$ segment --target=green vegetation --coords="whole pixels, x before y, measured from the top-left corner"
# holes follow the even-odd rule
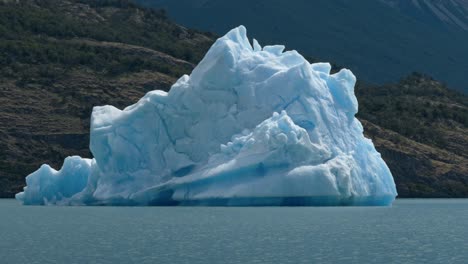
[[[39,167],[41,163],[48,163],[58,169],[64,157],[75,154],[89,157],[89,116],[94,105],[110,104],[122,107],[132,104],[148,91],[156,89],[168,90],[173,82],[183,74],[189,73],[213,42],[211,36],[184,28],[168,20],[164,12],[140,8],[128,1],[118,0],[23,0],[19,1],[0,1],[0,158],[0,197],[10,197],[24,185],[24,177]]]
[[[431,145],[445,149],[448,145],[451,138],[447,136],[447,130],[455,130],[459,128],[464,129],[468,128],[468,97],[464,95],[448,89],[443,85],[427,76],[418,73],[415,73],[403,79],[398,83],[379,86],[371,86],[361,85],[357,87],[356,94],[359,100],[359,110],[358,117],[365,119],[384,128],[389,129],[418,142]],[[464,151],[460,148],[459,152]]]
[[[89,68],[94,71],[109,75],[117,75],[129,72],[136,72],[144,70],[156,71],[176,77],[186,72],[192,67],[188,64],[172,65],[160,60],[155,60],[153,56],[143,56],[134,53],[143,52],[132,46],[145,47],[194,64],[200,60],[211,43],[211,39],[192,30],[187,30],[168,21],[163,11],[146,10],[143,11],[128,1],[109,0],[95,1],[87,0],[71,1],[45,0],[38,1],[28,0],[16,3],[0,4],[0,65],[3,75],[7,77],[15,77],[19,74],[24,82],[37,77],[42,77],[49,80],[62,75],[71,68],[80,66]],[[29,68],[29,64],[42,65],[39,70]],[[125,43],[125,46],[112,45],[108,43]]]
[[[468,191],[468,141],[468,96],[450,90],[443,84],[421,74],[415,73],[396,83],[378,86],[359,84],[355,90],[359,101],[359,110],[358,117],[363,123],[366,135],[371,138],[392,172],[395,179],[400,197],[468,197]]]

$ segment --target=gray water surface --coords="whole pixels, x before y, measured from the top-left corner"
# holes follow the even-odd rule
[[[46,207],[24,206],[13,200],[0,200],[0,263],[194,263],[468,263],[468,200],[429,200],[397,200],[392,207],[169,207]]]

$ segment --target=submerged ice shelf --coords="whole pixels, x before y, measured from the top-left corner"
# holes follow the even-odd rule
[[[331,66],[327,63],[310,64],[296,51],[283,52],[284,46],[266,46],[262,48],[256,40],[250,45],[244,26],[239,26],[217,40],[190,76],[184,75],[174,84],[169,92],[157,91],[149,92],[135,104],[122,110],[109,106],[94,107],[92,115],[90,148],[94,159],[85,159],[75,156],[66,158],[60,172],[44,165],[26,178],[27,187],[15,197],[26,204],[95,205],[366,205],[390,205],[397,194],[393,178],[388,168],[370,140],[364,137],[362,124],[354,117],[358,110],[358,103],[354,94],[355,76],[347,69],[330,75]]]

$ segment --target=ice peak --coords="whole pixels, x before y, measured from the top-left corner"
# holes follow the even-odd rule
[[[220,40],[226,39],[236,43],[245,48],[252,50],[252,47],[249,42],[247,35],[247,29],[242,25],[239,26],[231,30],[223,37]]]

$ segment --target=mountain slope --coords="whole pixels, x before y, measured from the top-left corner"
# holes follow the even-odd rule
[[[466,197],[468,192],[468,136],[468,97],[448,90],[444,85],[426,76],[414,74],[397,83],[374,87],[374,86],[358,85],[356,92],[360,105],[358,116],[363,123],[367,137],[372,138],[376,147],[390,168],[394,176],[400,197]]]
[[[139,8],[125,1],[41,0],[25,0],[0,4],[0,80],[0,197],[11,197],[24,186],[24,177],[44,163],[49,163],[56,168],[60,167],[64,157],[71,155],[91,156],[88,149],[89,139],[89,119],[93,105],[111,104],[122,108],[135,102],[148,91],[156,89],[168,90],[171,84],[184,73],[190,72],[213,41],[210,37],[182,27],[168,21],[162,13]]]
[[[0,2],[0,140],[0,197],[11,197],[24,186],[24,177],[46,162],[59,169],[64,158],[69,155],[91,156],[88,149],[89,139],[89,117],[93,106],[109,104],[122,108],[135,102],[148,91],[156,89],[168,90],[173,82],[183,73],[190,73],[214,40],[215,36],[187,29],[170,22],[162,12],[147,10],[119,0],[86,1],[82,0],[29,0]],[[360,83],[356,89],[360,105],[358,117],[363,123],[366,135],[372,139],[393,173],[401,197],[468,197],[467,131],[468,109],[467,97],[450,91],[444,85],[425,76],[414,74],[398,83],[376,86]]]
[[[407,15],[434,26],[442,25],[448,28],[457,28],[468,32],[468,0],[413,0],[409,1],[405,0],[379,0],[402,12]]]
[[[363,0],[359,1],[341,0],[320,0],[314,1],[296,0],[290,1],[268,0],[250,1],[246,0],[232,1],[204,0],[138,0],[138,2],[148,6],[167,9],[169,15],[179,23],[197,29],[222,33],[235,26],[242,24],[263,43],[285,43],[288,47],[297,49],[304,54],[347,66],[363,79],[370,82],[383,83],[397,80],[401,77],[415,71],[426,73],[462,91],[468,92],[468,82],[465,76],[468,71],[468,35],[463,25],[468,23],[465,9],[457,8],[457,4],[466,7],[466,1],[462,0],[435,1],[440,4],[429,5],[430,1],[416,0],[412,1],[400,0]],[[449,21],[436,17],[438,11],[448,9],[444,16],[451,17]],[[417,9],[413,2],[419,5],[422,9]]]

